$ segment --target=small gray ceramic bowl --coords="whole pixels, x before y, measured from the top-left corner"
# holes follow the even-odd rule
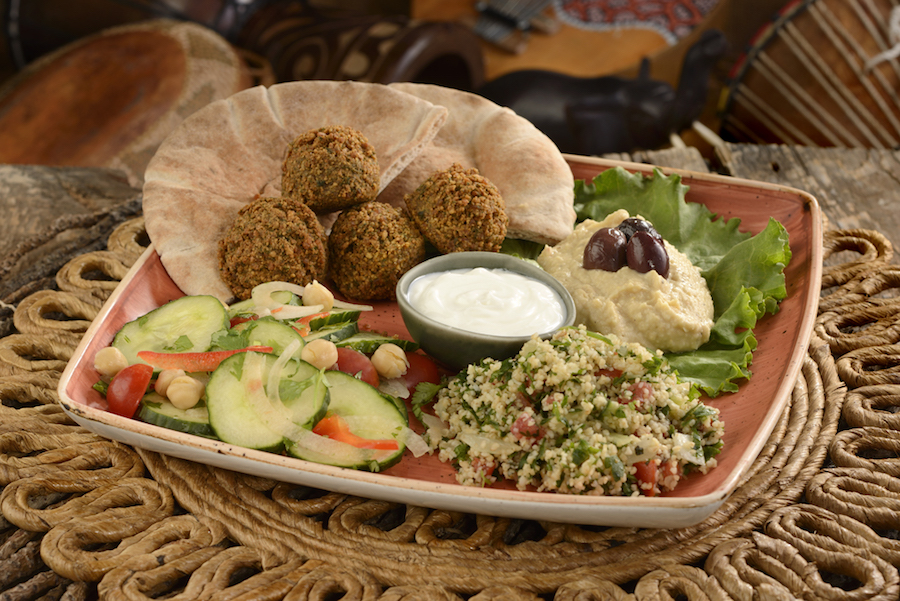
[[[471,332],[437,322],[414,308],[409,301],[409,290],[412,282],[421,276],[437,272],[480,267],[491,269],[501,268],[515,272],[547,284],[558,294],[564,304],[565,318],[560,327],[573,325],[575,317],[575,307],[571,296],[559,281],[534,264],[506,254],[490,252],[459,252],[434,257],[415,266],[402,276],[396,287],[396,295],[402,318],[411,336],[425,352],[451,369],[458,370],[489,357],[498,360],[503,360],[516,354],[531,336],[501,336]],[[558,328],[551,331],[539,333],[542,338],[549,338]]]

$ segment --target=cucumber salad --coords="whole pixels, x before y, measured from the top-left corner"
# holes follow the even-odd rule
[[[110,412],[178,431],[216,439],[238,446],[289,455],[314,462],[369,471],[381,471],[398,462],[407,448],[416,456],[429,451],[425,442],[410,429],[405,401],[421,381],[436,384],[441,380],[435,362],[418,352],[413,342],[359,330],[358,318],[371,307],[340,302],[319,282],[303,286],[282,282],[271,282],[255,287],[250,298],[227,306],[212,296],[200,295],[178,298],[122,326],[109,345],[96,353],[93,365],[101,376],[93,388],[105,397]]]

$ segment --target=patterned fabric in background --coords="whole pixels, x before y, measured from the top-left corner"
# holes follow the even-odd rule
[[[673,44],[686,35],[706,17],[716,5],[719,0],[552,0],[558,18],[562,22],[575,27],[600,30],[623,28],[645,28],[654,30],[664,37],[669,44]]]

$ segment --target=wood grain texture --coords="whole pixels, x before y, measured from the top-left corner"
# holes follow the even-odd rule
[[[76,45],[30,76],[0,101],[0,163],[94,166],[103,166],[151,126],[176,103],[182,90],[186,75],[186,58],[179,43],[172,37],[156,31],[133,31],[126,34],[100,36]]]
[[[831,229],[873,229],[887,236],[895,247],[900,246],[900,153],[892,150],[848,149],[771,145],[726,144],[717,149],[717,156],[725,172],[735,176],[792,186],[807,191],[818,199]]]

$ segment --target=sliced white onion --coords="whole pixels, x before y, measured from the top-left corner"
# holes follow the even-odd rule
[[[334,299],[334,308],[349,310],[370,311],[374,309],[371,305],[358,304],[350,303],[345,301],[341,301],[338,299]]]
[[[429,445],[425,442],[424,438],[411,429],[407,427],[402,429],[398,437],[398,438],[410,451],[414,457],[419,457],[431,453]]]
[[[458,439],[469,446],[471,450],[477,454],[504,455],[508,455],[520,450],[517,445],[505,441],[468,432],[463,432],[458,435]]]
[[[289,291],[302,299],[305,291],[305,286],[281,281],[273,281],[257,285],[251,292],[251,298],[255,305],[256,312],[261,316],[271,314],[280,319],[294,319],[307,316],[322,311],[324,307],[320,305],[298,306],[281,304],[272,297],[273,293],[279,291]],[[369,305],[357,304],[334,299],[333,308],[348,310],[373,311],[373,307]]]
[[[266,356],[260,353],[248,352],[245,358],[241,380],[248,393],[248,399],[254,410],[265,426],[277,434],[292,440],[296,437],[303,435],[297,431],[303,429],[292,421],[286,407],[281,403],[274,403],[266,392],[263,377]]]
[[[291,305],[284,305],[270,310],[269,314],[277,319],[282,320],[298,319],[323,312],[324,306],[322,305],[299,306]]]
[[[385,433],[384,438],[388,438],[396,434],[398,429],[396,421],[373,415],[344,415],[343,418],[352,432],[361,430],[364,431],[380,431]]]
[[[378,387],[379,391],[392,396],[403,399],[407,398],[410,396],[408,388],[402,379],[398,378],[389,379],[381,380]]]
[[[281,303],[273,298],[272,294],[279,291],[288,291],[302,298],[304,287],[287,282],[274,281],[257,285],[251,292],[251,298],[255,306],[255,312],[261,316],[271,315],[280,320],[295,319],[309,316],[322,311],[324,305],[292,305]]]
[[[445,423],[437,417],[428,413],[424,413],[421,418],[423,425],[425,425],[429,432],[434,432],[434,436],[431,437],[438,440],[448,433],[449,429]]]
[[[296,437],[289,438],[293,443],[307,451],[327,457],[343,456],[348,457],[354,462],[365,462],[378,458],[377,452],[370,449],[361,449],[347,443],[329,438],[301,428]]]
[[[302,298],[304,287],[299,285],[281,281],[273,281],[256,285],[251,292],[251,298],[257,307],[274,308],[283,304],[272,298],[272,293],[280,291],[288,291]]]
[[[705,461],[702,451],[695,448],[693,438],[685,433],[677,432],[672,435],[673,443],[672,454],[677,457],[687,462],[699,465],[704,465]]]
[[[300,348],[301,344],[300,340],[294,339],[284,350],[279,356],[270,370],[267,382],[267,394],[275,405],[283,405],[280,395],[280,382],[285,367],[296,351]]]

